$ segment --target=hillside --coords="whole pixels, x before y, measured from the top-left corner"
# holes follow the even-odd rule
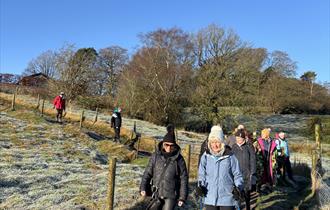
[[[53,117],[49,116],[41,117],[39,113],[34,110],[18,106],[16,111],[8,111],[8,101],[1,100],[0,107],[0,162],[0,208],[17,209],[40,209],[47,208],[62,209],[105,208],[105,202],[107,186],[108,162],[108,157],[117,157],[119,162],[117,165],[115,197],[115,209],[137,209],[140,199],[138,192],[139,183],[148,157],[143,157],[132,163],[127,163],[128,157],[132,152],[122,145],[111,142],[112,135],[101,135],[102,139],[96,139],[90,134],[96,132],[85,128],[79,130],[78,123],[66,121],[62,124],[54,123]],[[302,134],[301,130],[306,129],[306,121],[310,116],[286,115],[277,115],[273,116],[260,116],[259,119],[263,125],[286,130],[290,132],[290,138],[294,142],[307,142],[309,138]],[[124,118],[124,126],[131,130],[135,121],[137,125],[137,130],[144,135],[160,140],[165,133],[165,128],[143,121]],[[178,130],[178,136],[179,142],[182,147],[188,143],[193,145],[193,152],[197,153],[200,144],[205,139],[206,135]],[[303,162],[310,164],[311,160],[308,155],[293,153],[292,160]],[[35,104],[35,98],[19,95],[18,99]],[[104,114],[99,114],[100,121],[108,122],[111,116]],[[282,199],[295,194],[296,190],[289,189],[289,194],[283,194]],[[324,168],[329,171],[329,158],[324,158]],[[86,111],[86,118],[93,118],[95,113],[91,111]],[[196,205],[191,200],[185,208],[192,209]],[[193,156],[192,171],[196,170],[197,163]],[[104,145],[112,149],[105,153]],[[273,204],[265,204],[265,198],[261,202],[266,207]],[[51,105],[47,102],[46,107],[51,109]],[[330,180],[326,172],[326,181]],[[79,114],[80,110],[72,111]],[[275,193],[275,198],[279,195]]]
[[[71,125],[62,125],[51,123],[29,111],[21,111],[13,113],[1,113],[0,118],[1,129],[0,152],[1,169],[0,174],[0,186],[1,190],[0,197],[0,208],[27,209],[47,209],[51,208],[64,209],[73,209],[82,205],[89,206],[97,206],[103,208],[106,195],[108,161],[106,156],[100,154],[96,149],[97,142],[90,138],[86,135],[78,133],[76,128]],[[116,188],[116,205],[127,203],[127,197],[124,195],[131,195],[131,199],[133,198],[143,170],[140,166],[129,164],[120,163],[117,165]],[[124,158],[118,157],[119,161]],[[113,144],[114,147],[121,146]]]

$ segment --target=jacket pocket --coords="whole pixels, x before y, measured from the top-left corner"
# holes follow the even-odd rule
[[[229,196],[227,195],[232,195],[233,185],[234,184],[227,185],[229,184],[225,184],[220,192],[223,193],[224,197],[225,195]]]

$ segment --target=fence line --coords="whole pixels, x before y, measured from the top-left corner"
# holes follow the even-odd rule
[[[320,207],[320,209],[325,209],[329,210],[330,208],[330,188],[328,184],[323,180],[324,169],[322,167],[322,156],[321,158],[322,150],[321,144],[322,140],[321,129],[320,130],[321,125],[316,123],[315,128],[315,134],[316,148],[313,152],[312,163],[313,164],[312,169],[312,192],[314,192],[319,203]]]
[[[318,185],[317,192],[317,196],[320,204],[320,208],[325,210],[329,210],[330,208],[330,186],[322,179],[322,175],[318,173],[317,174],[317,187]]]

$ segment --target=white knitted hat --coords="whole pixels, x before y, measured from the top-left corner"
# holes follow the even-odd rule
[[[224,143],[224,136],[222,128],[218,125],[214,126],[211,129],[211,131],[209,135],[208,140],[216,138],[217,139],[222,143]]]

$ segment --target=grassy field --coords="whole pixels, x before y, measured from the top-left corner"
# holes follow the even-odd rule
[[[4,111],[0,112],[0,164],[2,169],[0,173],[0,209],[36,209],[49,208],[72,209],[80,207],[94,209],[105,209],[105,199],[107,187],[107,163],[109,157],[116,157],[118,161],[116,174],[115,209],[128,209],[140,201],[138,189],[144,168],[150,158],[143,152],[140,158],[134,160],[135,152],[127,149],[125,145],[113,143],[111,133],[101,132],[102,128],[96,126],[79,129],[79,123],[66,121],[62,124],[56,123],[52,117],[47,115],[41,116],[38,111],[17,105],[15,111],[3,110],[9,103],[0,100],[0,108]],[[185,209],[191,209],[194,204],[190,202]],[[150,148],[154,149],[154,139]],[[24,194],[29,191],[29,195]]]
[[[129,150],[126,145],[111,142],[113,132],[106,123],[85,121],[83,129],[79,129],[78,119],[68,118],[64,124],[59,124],[54,122],[53,112],[47,113],[43,118],[38,110],[33,109],[33,106],[24,106],[17,104],[16,111],[9,111],[10,104],[8,100],[0,100],[0,109],[2,113],[0,146],[8,149],[0,155],[1,163],[6,172],[0,182],[1,186],[5,193],[0,199],[0,208],[20,208],[19,203],[37,208],[48,202],[54,205],[62,205],[64,209],[74,206],[73,203],[94,209],[101,208],[105,206],[107,163],[109,157],[116,157],[120,162],[118,169],[117,192],[115,205],[119,209],[124,209],[132,206],[139,201],[138,187],[143,170],[148,162],[150,153],[154,151],[154,147],[158,140],[153,137],[143,136],[140,146],[144,151],[139,153],[140,157],[135,160],[136,152]],[[295,200],[300,201],[309,193],[308,178],[301,182],[304,189],[278,188],[269,195],[261,196],[257,203],[259,209],[271,209],[277,206],[281,209],[288,209],[299,204]],[[311,140],[299,142],[302,137],[298,135],[299,129],[306,127],[308,125],[297,128],[293,126],[304,121],[297,121],[297,116],[291,117],[276,116],[272,118],[263,116],[263,125],[272,124],[283,129],[287,128],[292,134],[294,140],[290,145],[292,152],[304,154],[308,156],[313,148],[312,142],[314,137],[308,133],[304,133],[306,139]],[[205,137],[198,134],[180,131],[180,136],[185,135],[186,139],[182,138],[180,143],[184,157],[187,143],[190,143],[190,139],[196,139],[192,142],[193,150],[190,163],[190,172],[191,190],[194,189],[197,176],[198,146]],[[30,178],[41,180],[40,183],[48,184],[44,191],[38,191],[39,184],[33,182],[29,183],[15,167],[21,167],[31,170]],[[328,142],[329,122],[329,116],[322,116],[323,125],[323,140]],[[24,197],[24,187],[32,191],[32,195]],[[186,209],[194,209],[196,205],[191,199]],[[122,142],[126,141],[131,134],[129,130],[122,137]],[[326,144],[323,151],[325,155],[330,155],[329,148]],[[52,189],[58,187],[47,197],[41,195]],[[159,137],[161,132],[154,126],[151,130],[155,131]],[[5,200],[6,195],[12,194],[16,190],[15,194]],[[37,167],[33,168],[32,162],[38,162]],[[31,204],[30,199],[36,199],[35,204]],[[72,175],[67,175],[64,171],[68,171]],[[60,183],[71,183],[66,186]],[[297,171],[307,171],[299,169]],[[145,122],[144,126],[149,125]]]

